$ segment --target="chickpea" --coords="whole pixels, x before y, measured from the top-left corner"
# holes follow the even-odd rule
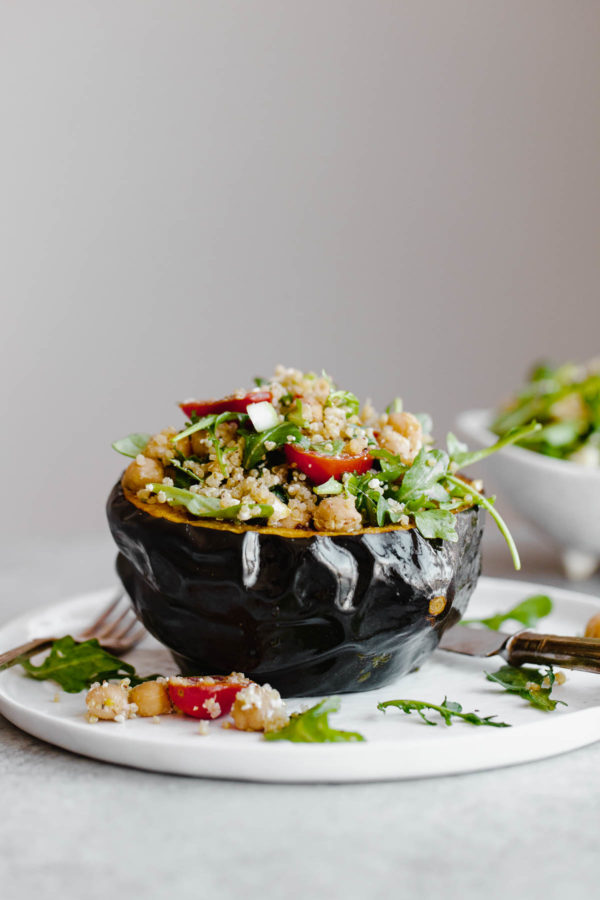
[[[596,613],[588,622],[585,631],[585,637],[600,638],[600,613]]]
[[[399,456],[402,462],[410,465],[414,460],[422,446],[423,442],[422,428],[420,423],[416,417],[409,413],[391,413],[388,418],[388,424],[384,425],[379,440],[380,446]]]
[[[201,458],[202,458],[208,455],[212,446],[208,434],[207,430],[201,430],[193,433],[190,437],[191,449],[193,454]]]
[[[128,467],[123,476],[122,483],[124,487],[135,493],[139,490],[143,490],[148,483],[162,482],[164,477],[164,470],[162,464],[157,460],[149,458],[140,453]]]
[[[345,497],[341,494],[336,496],[324,498],[316,508],[314,514],[314,522],[316,530],[325,531],[334,531],[351,532],[362,528],[362,517],[355,505],[354,497]]]
[[[147,456],[159,460],[164,465],[168,465],[169,461],[175,457],[178,451],[185,456],[189,456],[191,451],[191,445],[189,437],[182,438],[174,444],[172,439],[179,433],[177,429],[171,427],[163,430],[152,437],[145,448],[144,453]]]
[[[235,726],[238,730],[249,731],[273,731],[284,727],[289,721],[289,717],[285,708],[285,704],[278,691],[267,684],[262,686],[252,683],[237,693],[231,712]]]
[[[130,690],[129,697],[130,702],[135,703],[137,707],[137,715],[141,717],[152,717],[171,713],[172,709],[166,683],[155,681],[149,681],[138,685]]]
[[[128,687],[121,684],[111,684],[105,681],[102,685],[98,684],[91,687],[86,697],[86,702],[89,718],[123,721],[135,714],[135,707],[130,704]]]

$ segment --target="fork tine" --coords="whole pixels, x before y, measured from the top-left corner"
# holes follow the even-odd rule
[[[98,630],[115,609],[124,595],[123,595],[121,591],[117,591],[115,599],[102,613],[95,622],[92,623],[85,631],[81,632],[80,637],[85,638],[91,637],[96,635]]]
[[[114,640],[123,640],[132,630],[135,626],[139,624],[139,621],[135,615],[136,614],[132,614],[131,621],[127,623],[125,627],[118,633],[114,635]]]
[[[103,628],[95,632],[95,637],[99,640],[107,639],[113,636],[116,638],[115,630],[118,626],[129,613],[130,612],[129,608],[126,608],[115,620],[107,621]]]
[[[139,629],[129,636],[127,643],[128,646],[131,647],[140,642],[148,634],[145,628],[142,625]]]
[[[97,639],[105,649],[118,653],[124,653],[131,649],[145,637],[147,633],[144,627],[140,626],[136,631],[132,631],[139,623],[132,608],[128,604],[123,611],[119,613],[118,606],[121,600],[126,599],[126,594],[118,590],[116,597],[102,612],[93,624],[84,631],[79,633],[78,640]]]
[[[147,636],[146,630],[142,627],[140,627],[126,639],[117,640],[113,638],[107,641],[103,642],[102,646],[108,650],[118,653],[119,655],[125,653],[131,649],[145,637]]]

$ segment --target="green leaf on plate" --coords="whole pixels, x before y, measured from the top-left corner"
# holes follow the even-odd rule
[[[291,715],[289,724],[274,732],[266,732],[264,738],[269,741],[282,740],[305,743],[338,742],[348,742],[365,741],[364,737],[358,733],[336,730],[329,725],[328,718],[329,714],[338,711],[340,707],[340,697],[329,697],[305,711]]]
[[[547,595],[539,594],[529,597],[504,613],[499,613],[486,618],[463,619],[461,625],[481,624],[492,630],[499,630],[503,623],[510,620],[520,623],[526,627],[534,627],[540,619],[550,614],[553,608],[552,600]]]
[[[466,722],[477,726],[510,727],[509,723],[494,721],[495,716],[480,717],[476,712],[463,712],[462,706],[458,702],[450,701],[445,697],[441,704],[437,705],[432,703],[410,699],[404,699],[384,701],[377,705],[378,709],[385,712],[388,707],[395,707],[410,715],[415,710],[427,725],[435,726],[439,723],[427,717],[424,710],[431,710],[438,713],[447,726],[452,726],[452,717],[458,718]]]
[[[550,697],[552,688],[556,679],[552,667],[542,670],[528,666],[515,667],[508,665],[504,665],[495,673],[486,673],[487,680],[498,684],[508,692],[517,694],[536,708],[546,711],[553,711],[558,704],[567,705],[564,701],[556,700]]]
[[[40,665],[34,665],[29,658],[22,657],[15,661],[24,668],[28,676],[37,680],[51,680],[59,684],[66,692],[77,693],[89,687],[92,682],[129,677],[133,683],[139,683],[134,667],[104,650],[95,639],[79,643],[68,635],[54,641],[47,657]]]

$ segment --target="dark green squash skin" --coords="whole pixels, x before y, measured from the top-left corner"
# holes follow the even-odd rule
[[[231,531],[169,521],[139,509],[125,497],[119,483],[109,497],[107,509],[110,528],[119,549],[117,571],[140,619],[151,633],[171,651],[183,674],[225,674],[238,670],[260,683],[268,682],[288,697],[368,690],[379,687],[419,666],[435,649],[444,630],[463,616],[481,569],[482,512],[476,507],[456,514],[458,542],[424,539],[414,528],[295,538],[253,530]],[[448,598],[444,611],[436,617],[430,614],[429,603],[436,596]]]

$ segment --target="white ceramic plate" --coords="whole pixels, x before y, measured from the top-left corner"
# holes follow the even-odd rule
[[[342,709],[330,719],[333,726],[363,733],[366,743],[315,744],[267,743],[258,735],[222,729],[220,722],[211,723],[209,736],[200,736],[195,720],[174,716],[161,718],[159,725],[148,719],[133,719],[121,725],[112,722],[86,723],[84,694],[68,695],[49,682],[37,682],[24,676],[20,667],[0,672],[0,712],[19,727],[37,737],[74,752],[105,761],[150,770],[187,775],[275,782],[350,782],[401,779],[468,772],[532,761],[572,750],[600,739],[600,675],[568,672],[566,684],[555,689],[554,696],[569,702],[552,713],[538,712],[517,696],[507,694],[484,678],[484,670],[495,671],[503,661],[499,658],[478,660],[438,651],[419,671],[376,691],[342,695]],[[470,605],[468,614],[478,616],[505,610],[532,593],[550,593],[555,603],[553,614],[544,620],[544,630],[567,634],[581,634],[589,617],[599,610],[598,602],[589,596],[528,583],[482,578]],[[91,620],[113,594],[112,590],[81,596],[15,620],[0,629],[0,649],[5,649],[42,634],[76,633],[79,627]],[[414,712],[410,717],[393,708],[384,714],[375,708],[380,700],[408,698],[440,703],[445,696],[462,704],[465,711],[478,710],[482,716],[494,714],[514,727],[498,729],[457,722],[452,726],[428,727]],[[128,657],[141,673],[175,671],[169,654],[150,638]],[[288,702],[292,711],[314,704],[318,698]]]

